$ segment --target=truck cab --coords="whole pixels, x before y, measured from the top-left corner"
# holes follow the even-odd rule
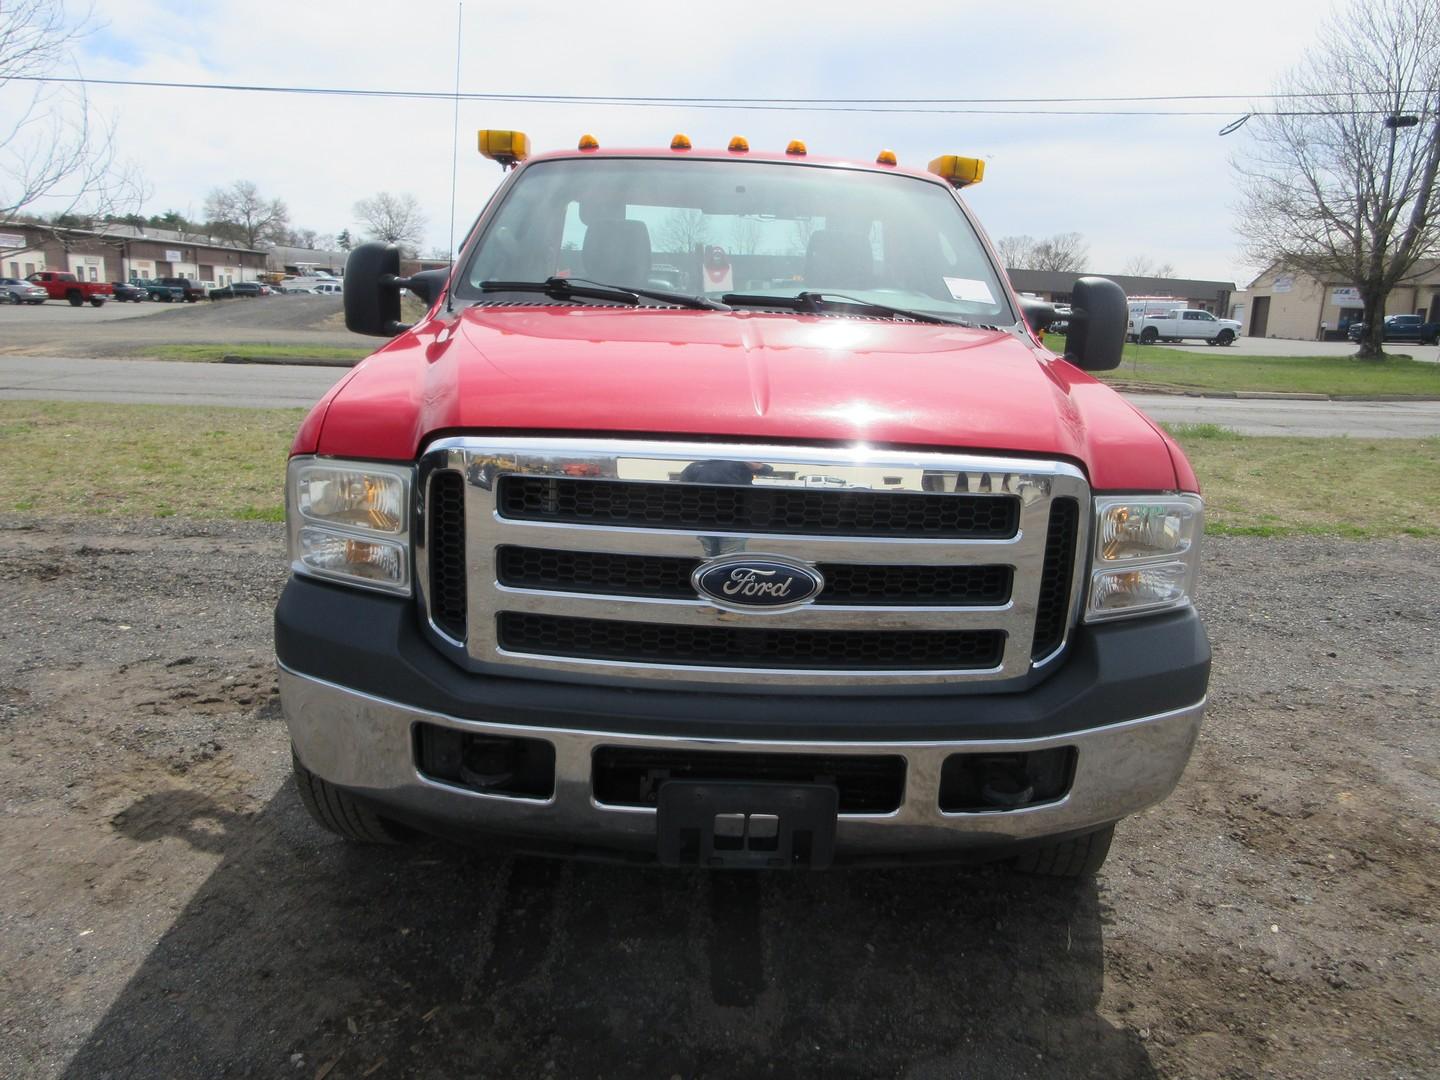
[[[1204,714],[1210,648],[1192,603],[1204,513],[1193,471],[1167,434],[1088,372],[1119,365],[1128,315],[1123,291],[1101,278],[1076,283],[1064,357],[1041,343],[1054,309],[1015,295],[961,193],[983,177],[983,161],[943,154],[925,169],[815,157],[800,143],[768,153],[737,137],[727,147],[606,149],[586,135],[575,149],[534,156],[520,132],[481,131],[480,150],[507,170],[450,268],[403,277],[394,245],[363,244],[350,254],[343,286],[347,326],[387,340],[314,407],[295,437],[286,480],[290,576],[276,609],[276,650],[299,795],[319,824],[355,842],[399,842],[417,829],[537,852],[679,866],[765,868],[1006,858],[1028,872],[1079,877],[1100,867],[1117,821],[1164,798],[1181,776]],[[428,305],[417,323],[400,322],[402,288]]]

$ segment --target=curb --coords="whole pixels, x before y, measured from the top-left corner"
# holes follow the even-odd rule
[[[229,364],[248,364],[294,366],[337,367],[350,368],[359,363],[362,358],[345,359],[331,358],[307,358],[278,356],[226,354],[222,356],[219,362]]]
[[[1254,391],[1211,391],[1115,381],[1105,383],[1118,392],[1124,393],[1197,398],[1296,401],[1423,403],[1440,401],[1440,395],[1409,395],[1387,394],[1330,395],[1315,393]]]

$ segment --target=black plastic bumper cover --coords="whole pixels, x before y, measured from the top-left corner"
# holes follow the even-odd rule
[[[881,695],[739,692],[723,689],[636,688],[475,674],[463,671],[439,654],[420,633],[412,601],[292,577],[283,592],[274,617],[278,661],[296,672],[416,708],[461,718],[522,725],[664,735],[821,740],[880,738],[889,740],[1018,739],[1058,735],[1192,706],[1206,695],[1211,653],[1203,626],[1193,610],[1079,628],[1053,675],[1022,693],[976,693],[974,685],[949,693],[905,691]]]

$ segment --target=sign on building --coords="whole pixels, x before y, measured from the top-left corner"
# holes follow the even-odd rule
[[[1272,293],[1287,293],[1293,290],[1294,282],[1294,275],[1283,275],[1276,278],[1272,287]]]
[[[165,255],[165,261],[174,262],[178,262],[182,261],[182,252],[178,250],[166,250]]]
[[[1337,287],[1332,290],[1331,303],[1341,307],[1362,305],[1358,287]]]
[[[17,249],[26,247],[27,243],[26,238],[20,234],[0,233],[0,249]]]

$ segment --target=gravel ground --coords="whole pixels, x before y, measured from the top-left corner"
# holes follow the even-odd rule
[[[762,876],[659,872],[496,856],[431,843],[400,851],[350,849],[309,824],[292,787],[271,657],[269,612],[283,577],[278,526],[33,520],[0,519],[0,1074],[15,1077],[327,1076],[926,1077],[1418,1077],[1440,1075],[1440,966],[1436,946],[1440,782],[1435,635],[1440,618],[1440,543],[1211,539],[1202,604],[1217,649],[1211,713],[1191,769],[1171,800],[1122,826],[1098,882],[1068,889],[1013,878],[996,869],[876,871]]]

